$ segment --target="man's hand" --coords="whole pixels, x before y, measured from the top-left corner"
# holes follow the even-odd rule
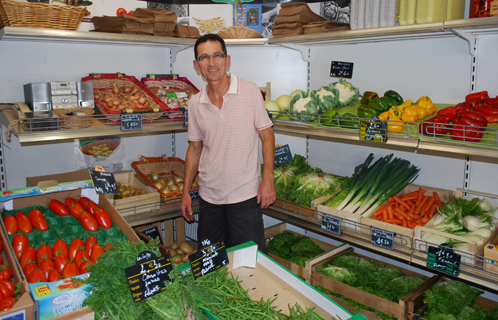
[[[182,193],[181,208],[182,214],[184,218],[187,222],[192,222],[194,221],[194,217],[191,205],[192,201],[189,193]]]
[[[261,204],[261,208],[264,209],[268,208],[276,199],[276,193],[273,179],[266,179],[264,177],[258,189],[257,198],[257,203]]]

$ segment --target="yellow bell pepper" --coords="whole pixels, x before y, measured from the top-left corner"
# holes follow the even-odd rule
[[[419,120],[419,112],[412,106],[408,106],[405,108],[401,118],[403,121],[412,122]]]
[[[388,120],[390,116],[398,116],[399,114],[398,110],[394,107],[393,107],[389,109],[389,110],[382,113],[377,117],[382,120]]]
[[[418,120],[420,120],[424,118],[428,115],[428,111],[424,108],[417,105],[413,105],[412,108],[413,108],[417,111],[418,115]]]
[[[403,113],[405,108],[413,105],[414,104],[412,100],[406,100],[406,101],[396,107],[400,115],[401,114]]]
[[[405,126],[400,122],[398,121],[401,121],[400,117],[395,115],[391,115],[388,120],[396,120],[394,121],[387,121],[387,131],[395,131],[399,132],[404,130]]]
[[[428,115],[434,114],[437,110],[437,108],[430,98],[431,97],[425,96],[421,96],[417,101],[417,105],[426,109],[428,113]]]

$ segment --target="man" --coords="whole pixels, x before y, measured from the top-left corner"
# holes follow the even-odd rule
[[[190,99],[188,107],[189,124],[188,129],[189,146],[186,154],[184,186],[182,197],[181,208],[184,218],[190,222],[194,220],[189,192],[197,173],[199,174],[200,198],[200,205],[197,240],[200,248],[201,241],[208,239],[213,243],[222,240],[229,247],[252,240],[258,244],[259,251],[267,253],[264,236],[262,210],[272,204],[276,198],[273,175],[275,138],[259,87],[255,84],[226,73],[232,59],[227,53],[224,40],[216,34],[205,34],[198,39],[194,47],[194,67],[205,79],[207,83],[200,92]],[[258,135],[261,139],[264,165],[264,174],[261,179],[261,167],[259,162]]]

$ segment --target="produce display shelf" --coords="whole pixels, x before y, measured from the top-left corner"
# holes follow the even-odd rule
[[[424,251],[422,244],[424,240],[419,240],[418,244],[419,250],[406,250],[395,241],[394,250],[386,249],[371,244],[370,239],[366,239],[363,231],[355,232],[349,230],[338,235],[322,229],[319,221],[313,221],[309,219],[304,219],[296,215],[291,215],[283,210],[270,206],[270,208],[264,210],[263,213],[268,216],[315,233],[344,242],[375,253],[403,262],[412,264],[417,267],[424,269],[430,272],[437,273],[437,271],[427,267],[427,255]],[[479,256],[462,253],[464,257],[460,267],[460,273],[457,278],[445,273],[444,275],[450,278],[462,280],[495,293],[498,293],[498,272],[490,269],[487,266],[498,262]],[[424,246],[429,247],[428,242]]]
[[[140,207],[136,207],[127,209],[126,210],[127,215],[123,217],[131,227],[158,222],[175,218],[182,217],[182,215],[179,203],[173,205],[169,205],[163,200],[157,204],[155,209],[147,212],[135,213]],[[198,212],[199,200],[194,200],[192,204],[192,209],[194,214]]]

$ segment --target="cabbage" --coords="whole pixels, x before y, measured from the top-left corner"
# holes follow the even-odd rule
[[[316,271],[336,280],[346,284],[351,285],[355,282],[355,274],[351,272],[346,268],[341,267],[333,265],[326,265],[326,266]]]
[[[323,196],[329,195],[336,192],[336,190],[340,185],[344,178],[334,176],[326,173],[322,173],[320,169],[315,169],[314,171],[309,173],[298,176],[294,184],[293,198],[290,200],[298,204],[309,207],[311,206],[311,201]]]
[[[306,173],[312,171],[312,167],[306,162],[306,158],[298,154],[295,154],[293,160],[291,161],[275,167],[274,170],[274,183],[277,197],[289,200],[293,192],[293,184],[296,176],[300,174]]]
[[[290,113],[291,111],[291,120],[301,121],[308,122],[312,121],[319,112],[319,108],[318,106],[311,96],[304,92],[296,94],[290,103],[291,108]]]
[[[342,79],[338,79],[340,81],[329,84],[327,90],[337,89],[338,93],[338,97],[337,106],[342,107],[350,104],[359,98],[359,89],[355,87],[350,83]]]
[[[326,87],[322,87],[318,90],[313,91],[312,90],[311,95],[320,108],[320,113],[323,113],[331,109],[336,106],[337,102],[338,95],[337,90],[336,88],[330,90]]]

